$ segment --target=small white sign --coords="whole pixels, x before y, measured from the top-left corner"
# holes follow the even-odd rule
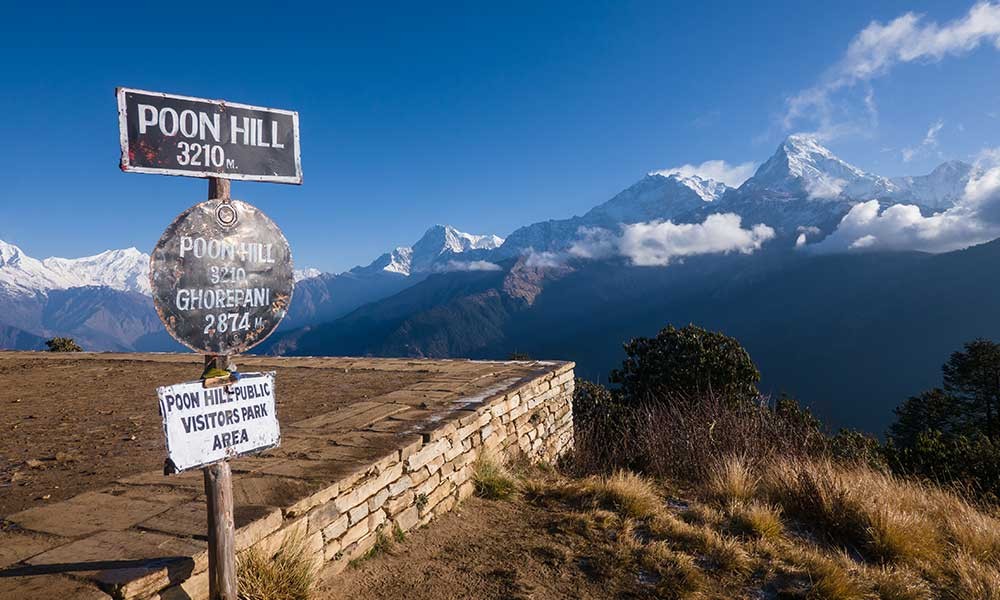
[[[280,442],[280,431],[275,409],[274,372],[263,373],[243,373],[239,381],[224,387],[204,388],[201,381],[190,382],[157,388],[169,458],[176,473],[230,458],[260,451],[277,446]]]

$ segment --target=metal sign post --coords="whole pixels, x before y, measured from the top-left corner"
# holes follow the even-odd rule
[[[167,228],[151,255],[150,276],[154,305],[168,332],[183,345],[205,356],[201,380],[157,389],[168,452],[165,474],[202,467],[207,501],[210,599],[237,600],[232,480],[228,459],[276,447],[281,439],[275,408],[274,373],[239,373],[230,358],[255,346],[273,332],[287,312],[295,286],[290,248],[279,228],[253,205],[231,198],[230,179],[301,184],[302,178],[299,145],[298,116],[296,112],[124,88],[117,89],[122,171],[208,178],[208,200],[186,210]]]

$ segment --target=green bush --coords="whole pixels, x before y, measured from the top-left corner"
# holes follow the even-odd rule
[[[72,338],[62,337],[56,337],[46,341],[46,345],[49,352],[82,352],[83,350]]]
[[[621,368],[612,371],[609,378],[611,382],[619,385],[624,398],[628,403],[653,402],[663,399],[695,398],[710,394],[736,402],[754,400],[759,394],[756,386],[760,379],[760,373],[747,352],[738,341],[719,332],[711,332],[692,324],[680,329],[670,326],[661,330],[655,338],[636,337],[623,346],[627,356]]]

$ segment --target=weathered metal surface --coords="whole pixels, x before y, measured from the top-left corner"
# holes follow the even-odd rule
[[[157,388],[171,471],[178,472],[204,466],[221,460],[254,453],[277,446],[280,442],[280,430],[275,408],[274,372],[244,374],[238,382],[221,388],[205,388],[200,380]]]
[[[302,180],[297,112],[125,88],[117,88],[121,149],[121,167],[123,171],[201,177],[210,177],[300,184]]]
[[[242,201],[223,199],[203,202],[186,210],[167,228],[151,255],[150,276],[154,305],[168,332],[181,343],[194,351],[207,354],[240,354],[260,343],[275,329],[287,312],[294,288],[292,259],[289,246],[280,229],[260,210]]]

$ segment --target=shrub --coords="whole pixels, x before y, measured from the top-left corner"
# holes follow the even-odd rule
[[[82,352],[83,350],[72,338],[64,337],[55,337],[45,342],[49,352]]]
[[[611,371],[610,382],[619,384],[626,400],[631,403],[667,401],[698,397],[707,393],[714,393],[736,402],[752,400],[758,396],[756,385],[760,379],[760,374],[747,352],[735,339],[718,332],[711,332],[694,325],[688,325],[680,329],[670,326],[661,330],[655,338],[636,337],[624,345],[626,356],[621,368]]]
[[[841,463],[853,465],[861,465],[879,471],[886,471],[889,467],[883,447],[877,439],[860,431],[848,429],[842,429],[831,438],[828,446],[830,457]]]

